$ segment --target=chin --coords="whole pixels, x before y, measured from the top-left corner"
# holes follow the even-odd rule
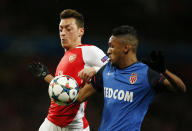
[[[65,49],[67,48],[67,46],[63,44],[60,45]]]
[[[114,64],[113,61],[110,60],[110,63],[113,65]]]
[[[111,65],[116,66],[118,64],[114,62],[115,61],[110,60]]]
[[[63,44],[60,45],[64,48],[65,48],[65,45]]]
[[[61,43],[62,47],[66,47],[68,44],[69,43]]]

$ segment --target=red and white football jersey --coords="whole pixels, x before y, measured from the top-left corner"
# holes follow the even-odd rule
[[[108,58],[104,52],[95,46],[91,45],[87,45],[83,44],[84,45],[80,45],[73,49],[65,52],[64,56],[63,57],[57,67],[55,76],[62,75],[68,75],[76,79],[77,83],[81,89],[84,85],[84,83],[82,79],[78,77],[78,73],[84,68],[89,67],[93,67],[100,68],[107,63],[108,59]],[[89,125],[85,117],[85,110],[87,102],[84,102],[80,104],[76,103],[66,106],[62,106],[58,105],[52,101],[51,102],[47,118],[53,123],[61,127],[65,127],[66,126],[74,128],[85,128]]]

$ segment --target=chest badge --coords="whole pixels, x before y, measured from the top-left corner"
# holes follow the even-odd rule
[[[69,61],[71,64],[74,60],[75,62],[75,60],[77,56],[76,54],[73,54],[69,56]]]
[[[137,80],[137,74],[136,73],[132,73],[129,80],[130,80],[130,84],[134,84]]]

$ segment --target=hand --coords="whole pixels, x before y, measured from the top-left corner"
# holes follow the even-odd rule
[[[150,54],[150,60],[148,59],[149,60],[145,59],[142,59],[141,61],[146,64],[151,68],[156,71],[161,73],[165,73],[166,67],[164,59],[164,56],[161,51],[156,52],[158,51],[152,51]]]
[[[79,77],[87,82],[89,82],[92,76],[93,77],[96,73],[96,72],[95,68],[91,67],[87,68],[85,68],[81,70],[78,74]]]
[[[49,73],[49,72],[46,66],[42,64],[39,62],[35,62],[29,65],[29,71],[35,76],[39,78],[44,79]]]

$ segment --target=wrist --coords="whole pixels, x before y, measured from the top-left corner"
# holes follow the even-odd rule
[[[54,78],[51,74],[47,74],[44,78],[44,80],[48,83],[50,83]]]
[[[168,71],[166,68],[163,73],[162,71],[162,73],[165,77],[166,76]]]

